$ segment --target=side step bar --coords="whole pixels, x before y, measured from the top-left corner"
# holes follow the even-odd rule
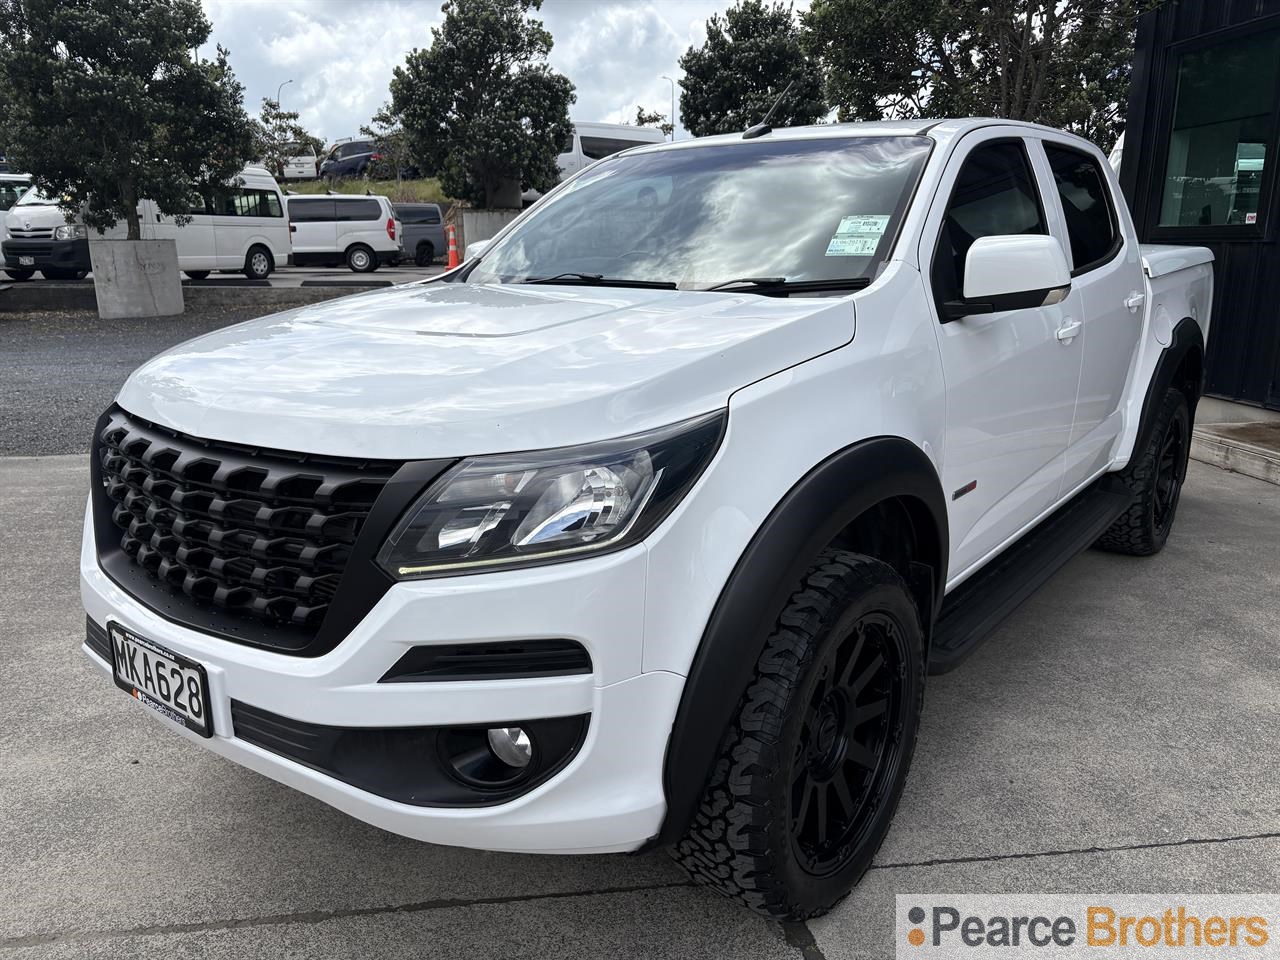
[[[1009,615],[1072,558],[1090,546],[1129,506],[1134,495],[1114,477],[1104,477],[1070,500],[947,596],[934,627],[929,666],[930,674],[946,673],[960,664]]]

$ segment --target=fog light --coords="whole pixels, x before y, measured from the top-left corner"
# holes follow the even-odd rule
[[[504,763],[513,768],[522,769],[530,763],[532,755],[531,741],[527,733],[520,727],[489,728],[487,735],[489,745],[495,756]]]

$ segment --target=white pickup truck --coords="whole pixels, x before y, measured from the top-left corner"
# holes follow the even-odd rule
[[[774,918],[807,918],[830,908],[863,875],[889,827],[913,754],[926,674],[950,669],[1068,558],[1091,545],[1140,556],[1160,551],[1174,521],[1202,379],[1212,288],[1211,254],[1202,248],[1140,247],[1105,155],[1086,141],[1048,128],[989,119],[815,126],[645,146],[602,160],[562,184],[460,268],[433,280],[289,311],[212,333],[158,356],[133,374],[97,426],[81,562],[89,657],[117,684],[193,741],[389,831],[433,842],[509,851],[605,852],[667,845],[696,879]]]

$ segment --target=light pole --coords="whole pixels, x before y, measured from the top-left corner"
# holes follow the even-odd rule
[[[277,108],[278,110],[280,107],[280,99],[283,86],[293,82],[293,79],[288,80],[284,81],[278,86],[276,102]]]
[[[668,80],[671,86],[671,111],[669,116],[669,120],[671,125],[671,140],[674,141],[675,123],[675,80],[663,74],[660,78]]]

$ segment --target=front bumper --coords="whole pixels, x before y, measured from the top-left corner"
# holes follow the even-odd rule
[[[37,269],[50,268],[75,271],[87,271],[91,269],[88,239],[65,240],[8,238],[1,245],[5,267],[9,269]],[[20,266],[19,257],[31,257],[34,261],[33,265]]]
[[[648,558],[645,546],[563,565],[395,585],[337,648],[317,658],[304,658],[247,647],[177,625],[135,600],[104,573],[97,562],[91,519],[87,511],[81,558],[82,599],[89,618],[101,626],[110,620],[206,665],[215,736],[207,740],[155,714],[157,721],[220,754],[388,831],[429,842],[504,851],[579,853],[633,850],[657,833],[665,813],[662,771],[667,739],[683,687],[683,677],[666,672],[641,673],[644,593]],[[507,723],[536,718],[591,715],[584,743],[566,767],[527,793],[504,803],[480,807],[425,807],[396,802],[363,790],[233,736],[232,700],[303,722],[346,727],[404,727]],[[581,642],[592,656],[593,673],[526,679],[416,683],[377,683],[410,647],[429,644],[512,640],[563,637]],[[88,657],[107,675],[111,667],[86,645]]]

